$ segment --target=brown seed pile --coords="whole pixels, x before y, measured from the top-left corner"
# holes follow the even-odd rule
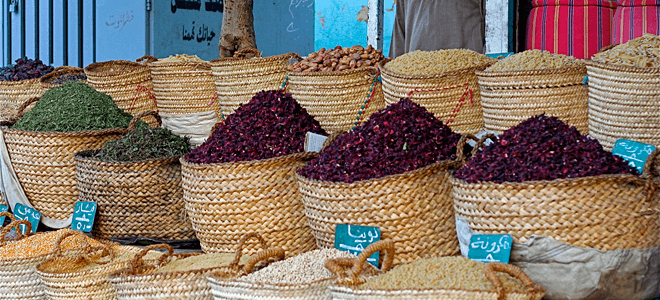
[[[607,51],[595,54],[592,58],[592,60],[603,63],[608,63],[618,65],[639,67],[644,68],[651,67],[656,68],[660,67],[660,37],[649,33],[647,33],[642,36],[631,40],[624,44],[619,45]]]
[[[462,256],[451,256],[418,260],[411,263],[397,266],[385,273],[377,276],[368,278],[366,283],[358,287],[362,289],[450,289],[473,290],[495,290],[491,283],[486,277],[484,271],[484,263],[472,260]],[[508,291],[525,291],[524,285],[518,280],[507,274],[501,273],[497,273],[504,287]]]
[[[211,253],[207,254],[204,254],[192,256],[180,259],[173,259],[164,266],[156,271],[158,272],[175,272],[196,270],[220,267],[229,265],[235,257],[235,253]],[[238,264],[246,264],[250,257],[251,256],[243,255]]]
[[[584,64],[581,61],[573,57],[560,54],[554,54],[548,51],[544,51],[536,49],[532,50],[529,50],[510,56],[499,61],[484,71],[491,72],[514,71],[533,70],[556,69],[562,68],[576,67]]]
[[[154,61],[155,64],[160,63],[183,62],[207,62],[196,55],[178,54],[175,55],[172,55],[166,58],[158,59],[155,63]]]
[[[479,66],[494,62],[497,60],[468,49],[450,49],[448,50],[426,51],[418,50],[404,54],[398,57],[385,65],[386,69],[398,73],[408,75],[426,75],[437,74]]]
[[[296,72],[319,72],[340,71],[358,68],[368,66],[376,66],[384,57],[381,50],[376,50],[370,44],[366,49],[358,44],[350,48],[338,46],[329,50],[322,48],[316,52],[310,53],[306,58],[299,62],[290,66],[289,70]]]
[[[68,231],[73,231],[70,229],[61,229],[61,230],[37,234],[24,238],[18,241],[4,246],[0,248],[0,259],[4,260],[9,259],[23,259],[36,257],[52,253],[55,249],[55,244],[59,237]],[[79,235],[74,235],[64,239],[61,245],[62,250],[67,250],[82,247],[84,243],[85,238],[90,245],[99,245],[96,241],[91,238]]]

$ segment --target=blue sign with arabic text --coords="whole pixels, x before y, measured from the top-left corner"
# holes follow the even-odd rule
[[[41,217],[41,213],[34,209],[24,205],[18,202],[14,207],[14,215],[17,220],[26,220],[30,222],[32,226],[31,232],[36,233],[38,225],[40,221]],[[19,225],[23,234],[27,233],[26,232],[26,225]]]
[[[0,212],[4,212],[8,211],[8,207],[3,205],[0,205]],[[5,219],[4,215],[3,217],[0,217],[0,225],[1,227],[4,223]]]
[[[335,248],[340,250],[349,252],[354,255],[358,255],[369,245],[380,240],[381,232],[379,228],[366,226],[354,225],[340,224],[336,226],[335,235]],[[379,252],[376,252],[367,259],[368,262],[377,267],[378,267],[379,256]]]
[[[617,140],[613,149],[612,153],[622,158],[629,163],[629,165],[637,170],[641,174],[645,165],[649,155],[657,148],[652,145],[641,143],[624,139]]]
[[[480,235],[476,234],[471,237],[471,240],[469,246],[468,258],[486,263],[489,262],[496,262],[509,263],[512,243],[512,238],[509,234],[501,235]]]
[[[72,229],[81,231],[86,232],[91,232],[94,221],[97,208],[97,203],[93,202],[86,202],[80,201],[75,203],[71,226]]]

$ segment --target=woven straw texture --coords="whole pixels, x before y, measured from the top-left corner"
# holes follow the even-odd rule
[[[48,254],[26,259],[0,259],[0,295],[2,295],[2,299],[13,300],[20,300],[24,299],[35,300],[45,300],[46,298],[40,280],[35,271],[35,266],[49,258],[52,257],[52,252]],[[18,220],[3,228],[1,234],[2,245],[4,245],[4,238],[11,228],[16,228],[21,224],[26,226],[26,232],[30,232],[32,228],[31,223],[26,220]],[[32,235],[30,233],[26,236]]]
[[[300,56],[294,52],[280,55],[263,58],[243,59],[220,59],[211,61],[210,63],[215,84],[217,91],[217,96],[222,115],[226,117],[234,112],[240,104],[246,104],[257,93],[263,90],[271,90],[280,89],[285,81],[287,74],[287,67],[290,60],[295,59],[299,60]]]
[[[190,224],[186,219],[181,185],[181,168],[178,157],[173,157],[133,162],[115,162],[103,161],[91,156],[99,152],[97,150],[79,152],[75,157],[76,163],[76,178],[78,183],[79,201],[85,201],[96,202],[98,206],[93,232],[94,236],[107,239],[136,237],[165,240],[188,240],[196,238]]]
[[[408,98],[424,107],[456,132],[464,134],[478,132],[483,129],[484,123],[480,93],[477,77],[474,71],[483,70],[490,64],[450,72],[432,75],[406,75],[387,70],[385,64],[389,61],[385,60],[378,63],[381,71],[383,89],[386,105],[396,103],[402,98]]]
[[[76,67],[67,66],[61,69],[52,72],[39,78],[40,85],[43,87],[44,92],[54,87],[60,86],[62,84],[57,84],[51,83],[58,78],[62,76],[71,75],[78,75],[85,74],[84,69]],[[82,80],[79,82],[87,83],[87,80]]]
[[[44,91],[40,83],[40,78],[30,79],[18,81],[0,81],[0,111],[3,115],[0,115],[0,121],[7,121],[11,122],[16,120],[18,112],[17,109],[25,102],[34,97],[40,97],[43,95]],[[33,105],[31,105],[25,109],[29,111]]]
[[[524,121],[533,116],[544,114],[556,117],[576,128],[583,134],[588,134],[588,123],[587,112],[588,92],[583,83],[586,73],[586,66],[579,67],[544,70],[497,72],[476,71],[481,95],[481,103],[483,107],[483,116],[486,130],[500,133]]]
[[[108,275],[128,266],[131,261],[124,258],[118,261],[118,256],[133,256],[141,251],[139,247],[121,246],[117,244],[106,243],[99,249],[81,249],[73,250],[62,253],[58,245],[52,257],[36,266],[36,272],[40,280],[44,292],[48,299],[87,299],[92,300],[117,299],[115,290],[108,280]],[[84,269],[89,263],[99,263],[99,265],[93,268]],[[104,252],[97,254],[99,250]]]
[[[244,275],[246,270],[251,271],[258,262],[274,257],[281,259],[284,257],[284,251],[280,248],[266,248],[264,240],[260,236],[256,235],[263,249],[255,254],[244,266],[239,264],[245,242],[256,234],[248,233],[241,238],[235,251],[236,255],[234,261],[226,266],[189,271],[169,272],[158,272],[158,269],[173,258],[181,259],[201,254],[199,253],[174,254],[171,246],[164,244],[148,246],[134,258],[129,267],[109,275],[109,279],[117,291],[118,299],[188,299],[192,300],[199,299],[212,300],[211,289],[206,276],[214,272],[221,272],[226,277],[232,277]],[[141,258],[147,251],[164,247],[169,252],[162,256],[160,262],[155,265],[145,264]]]
[[[351,183],[320,181],[297,175],[305,211],[319,248],[334,248],[335,228],[337,224],[347,224],[380,227],[382,239],[393,239],[400,250],[395,259],[396,263],[405,263],[422,258],[452,255],[457,254],[459,250],[455,227],[454,214],[452,207],[451,186],[448,182],[450,168],[454,166],[454,161],[443,161],[426,167],[400,174]]]
[[[173,115],[190,114],[211,111],[216,111],[220,116],[221,113],[216,94],[216,88],[209,62],[160,62],[156,61],[147,64],[150,68],[153,79],[153,84],[154,92],[159,112],[164,114]]]
[[[540,300],[546,292],[542,287],[535,283],[519,268],[515,266],[501,263],[489,263],[484,266],[485,275],[495,288],[491,291],[481,290],[435,289],[411,289],[407,290],[385,289],[363,289],[358,286],[366,282],[365,276],[359,276],[366,263],[367,258],[375,252],[384,250],[385,254],[380,272],[388,272],[392,264],[392,256],[394,256],[394,244],[392,240],[382,240],[368,246],[356,259],[347,264],[353,267],[329,287],[333,299],[350,300],[395,299],[416,299],[465,300],[463,299],[480,300]],[[528,289],[524,292],[507,292],[495,272],[504,272],[520,280]],[[337,274],[337,264],[341,261],[333,259],[326,262],[326,267]]]
[[[615,144],[616,140],[623,138],[649,144],[660,145],[660,102],[660,68],[641,68],[626,66],[619,66],[591,61],[587,61],[587,71],[589,78],[589,104],[588,108],[589,128],[589,134],[600,142],[604,148],[611,151]]]
[[[157,111],[155,100],[153,93],[153,85],[151,75],[149,69],[143,64],[121,60],[100,62],[88,65],[85,69],[88,79],[88,84],[95,89],[103,93],[110,95],[115,103],[122,109],[128,113],[135,115],[145,111]],[[150,119],[145,121],[152,126],[156,123]]]
[[[660,246],[660,215],[657,211],[658,199],[654,182],[632,175],[602,175],[590,177],[499,184],[487,182],[471,183],[452,177],[453,191],[456,216],[465,219],[472,230],[481,234],[511,234],[515,242],[525,242],[530,235],[543,235],[565,243],[577,246],[605,250],[636,248],[651,248]]]
[[[79,151],[100,148],[106,141],[119,138],[127,130],[123,128],[115,128],[93,131],[67,132],[39,132],[9,129],[3,129],[5,141],[12,165],[30,203],[46,217],[64,221],[72,216],[75,202],[79,200],[76,177],[76,164],[73,156]],[[134,118],[133,122],[138,119]]]
[[[308,284],[288,285],[265,284],[242,281],[240,279],[234,280],[226,280],[210,275],[207,277],[211,287],[211,292],[215,300],[254,300],[258,299],[263,300],[283,300],[294,299],[301,300],[305,299],[314,300],[331,300],[332,296],[328,288],[332,280],[324,280]]]
[[[307,73],[297,72],[288,72],[288,91],[320,124],[328,133],[347,131],[368,118],[373,113],[385,107],[385,103],[382,91],[382,84],[378,81],[379,73],[377,69],[372,67],[366,67],[353,70],[326,72],[311,72]]]
[[[181,158],[184,196],[187,212],[204,252],[227,252],[234,248],[237,240],[247,232],[259,232],[272,246],[284,248],[288,257],[315,249],[314,239],[306,217],[295,177],[295,171],[317,154],[311,153],[300,153],[256,161],[209,164],[192,164]]]

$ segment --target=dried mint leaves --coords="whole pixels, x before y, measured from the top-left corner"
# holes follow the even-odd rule
[[[190,150],[189,138],[177,136],[165,128],[142,127],[131,131],[124,135],[118,140],[107,141],[103,146],[101,150],[94,155],[95,158],[106,161],[133,162],[146,160],[181,156],[187,154]]]

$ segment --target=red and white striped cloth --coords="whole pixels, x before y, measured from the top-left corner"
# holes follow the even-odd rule
[[[528,20],[527,28],[526,49],[536,49],[545,50],[555,53],[573,56],[579,59],[589,58],[603,47],[611,45],[611,34],[613,17],[617,7],[616,1],[596,0],[532,0],[533,7]]]
[[[660,0],[620,0],[614,18],[614,27],[612,33],[612,37],[613,43],[620,44],[625,43],[630,40],[641,36],[646,33],[651,33],[656,35],[660,35]]]

